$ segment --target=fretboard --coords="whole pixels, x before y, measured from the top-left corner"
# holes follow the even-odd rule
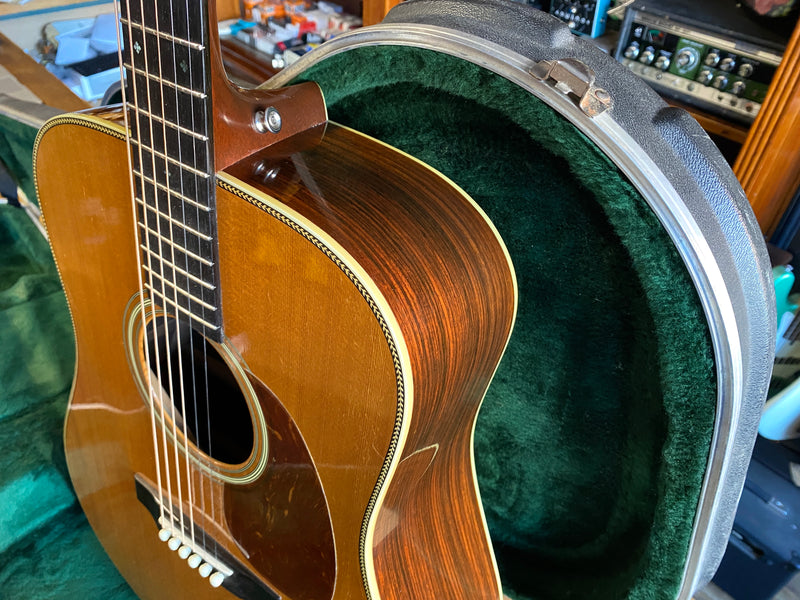
[[[154,303],[180,318],[189,319],[193,326],[211,339],[221,340],[221,298],[218,283],[214,166],[212,140],[211,82],[207,36],[208,21],[204,3],[199,0],[182,0],[178,3],[160,0],[123,0],[121,7],[123,39],[123,63],[126,73],[126,99],[129,118],[131,153],[144,287]]]

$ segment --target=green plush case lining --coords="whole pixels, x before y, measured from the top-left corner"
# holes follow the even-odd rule
[[[514,598],[675,598],[680,587],[714,427],[716,399],[715,366],[707,322],[691,279],[670,238],[637,190],[598,148],[555,110],[503,77],[464,60],[430,50],[388,45],[351,49],[311,66],[300,78],[321,84],[331,119],[389,143],[435,167],[462,187],[486,212],[506,242],[517,273],[520,303],[516,326],[507,351],[482,408],[475,432],[476,465],[485,509],[506,593]]]

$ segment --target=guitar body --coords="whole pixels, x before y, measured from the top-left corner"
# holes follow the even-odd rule
[[[514,276],[502,243],[482,212],[450,182],[415,160],[364,136],[333,125],[315,148],[288,156],[266,151],[235,164],[217,175],[217,232],[225,341],[217,346],[242,389],[250,417],[241,434],[253,434],[252,452],[240,465],[206,456],[191,440],[158,424],[170,420],[151,411],[135,363],[145,347],[133,313],[143,302],[124,130],[117,112],[58,117],[41,131],[35,152],[36,179],[44,217],[73,318],[78,352],[75,380],[65,428],[67,462],[78,497],[103,546],[140,597],[334,599],[391,598],[500,598],[501,592],[474,475],[471,437],[478,408],[510,335],[516,304]],[[215,554],[236,573],[216,589],[163,541],[142,490],[182,515],[182,536],[209,539]]]

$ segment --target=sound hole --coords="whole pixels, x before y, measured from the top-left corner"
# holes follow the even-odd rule
[[[147,327],[147,339],[153,383],[159,379],[170,401],[164,408],[177,425],[180,432],[185,431],[190,442],[213,459],[227,464],[240,464],[248,459],[254,448],[253,424],[247,402],[231,369],[212,343],[185,323],[174,318],[160,316],[149,320]]]

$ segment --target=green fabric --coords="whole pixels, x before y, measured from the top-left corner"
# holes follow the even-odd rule
[[[45,600],[83,598],[126,600],[134,596],[103,551],[79,507],[69,482],[63,451],[62,429],[74,368],[74,338],[65,300],[47,242],[22,209],[0,205],[0,449],[0,597],[11,600]]]
[[[517,274],[521,302],[515,331],[479,417],[475,435],[477,468],[484,504],[506,592],[516,598],[674,599],[680,584],[713,431],[716,388],[712,348],[701,306],[681,259],[644,200],[601,151],[551,108],[501,77],[457,58],[417,48],[381,46],[356,49],[331,57],[306,71],[300,79],[317,81],[323,89],[331,119],[390,143],[432,165],[455,181],[483,207],[507,243]]]
[[[36,202],[35,188],[32,176],[32,152],[35,139],[38,129],[21,123],[4,115],[0,114],[0,160],[6,167],[8,171],[14,178],[19,186],[31,201]]]

